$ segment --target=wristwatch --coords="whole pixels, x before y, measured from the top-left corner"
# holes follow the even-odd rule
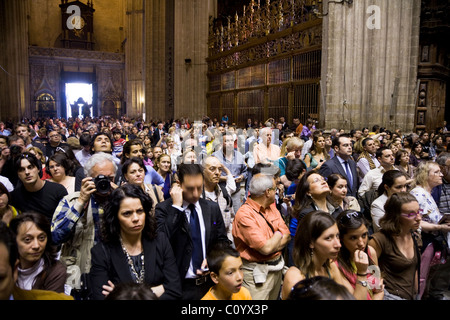
[[[363,287],[367,287],[368,283],[367,281],[363,281],[357,280],[357,283],[361,284]]]

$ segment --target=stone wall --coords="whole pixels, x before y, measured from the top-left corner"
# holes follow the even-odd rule
[[[322,97],[321,124],[329,128],[361,128],[365,126],[371,127],[376,124],[389,129],[401,128],[405,132],[413,130],[414,125],[417,85],[417,65],[419,50],[420,0],[359,0],[352,3],[324,3],[324,22],[323,26]]]

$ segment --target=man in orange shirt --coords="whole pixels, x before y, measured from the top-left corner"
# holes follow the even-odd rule
[[[249,189],[250,196],[237,212],[233,224],[232,232],[236,249],[238,250],[243,261],[244,277],[243,285],[250,291],[251,295],[254,300],[275,300],[278,298],[282,281],[282,270],[284,266],[284,261],[282,255],[282,250],[286,246],[290,239],[289,230],[276,207],[275,202],[276,184],[272,176],[261,173],[254,176],[251,181]]]

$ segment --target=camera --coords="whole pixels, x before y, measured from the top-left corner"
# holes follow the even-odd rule
[[[103,194],[107,194],[110,192],[111,188],[110,179],[106,176],[102,175],[98,175],[94,180],[95,185],[98,193]]]
[[[22,148],[20,146],[16,145],[11,145],[9,149],[10,149],[10,153],[13,158],[18,157],[22,152]]]

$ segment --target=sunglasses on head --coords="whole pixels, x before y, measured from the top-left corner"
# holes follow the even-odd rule
[[[363,216],[361,212],[355,211],[350,211],[348,212],[340,218],[340,222],[342,223],[346,223],[347,222],[351,219],[353,218],[358,219],[362,219]]]

